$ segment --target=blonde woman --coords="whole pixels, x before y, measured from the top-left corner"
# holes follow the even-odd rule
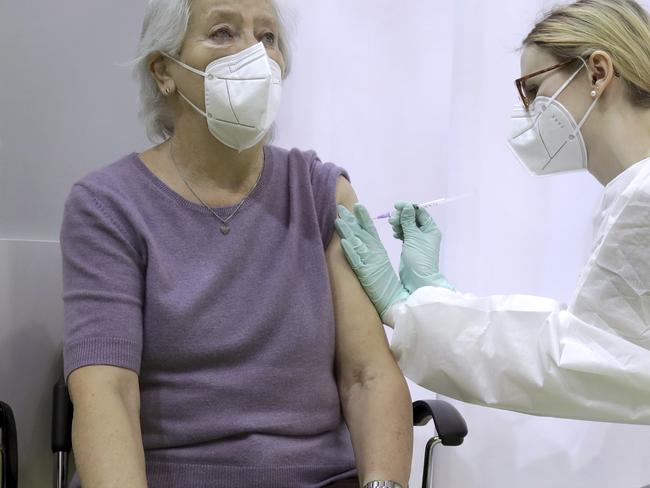
[[[596,224],[597,235],[590,258],[579,279],[573,302],[567,309],[553,300],[522,295],[477,297],[456,292],[439,271],[438,258],[441,234],[425,210],[399,203],[392,223],[397,237],[404,241],[399,280],[393,270],[365,208],[355,207],[356,218],[343,208],[337,225],[346,255],[385,323],[395,328],[392,349],[406,375],[421,385],[442,394],[476,404],[540,415],[617,422],[650,424],[650,25],[647,12],[633,0],[583,0],[553,10],[536,26],[523,43],[522,77],[516,82],[523,105],[513,112],[510,145],[517,157],[536,175],[586,169],[606,187]]]

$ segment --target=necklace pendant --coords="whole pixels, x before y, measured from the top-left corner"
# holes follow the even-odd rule
[[[224,224],[220,227],[221,233],[225,236],[226,236],[230,233],[230,229],[231,230],[229,226],[225,224]]]

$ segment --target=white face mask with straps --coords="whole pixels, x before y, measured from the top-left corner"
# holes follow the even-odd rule
[[[248,149],[256,145],[265,137],[275,120],[280,106],[282,87],[282,74],[280,66],[267,55],[265,45],[261,42],[236,54],[220,58],[209,64],[204,72],[190,66],[164,53],[163,55],[190,71],[204,77],[205,93],[205,112],[190,101],[180,90],[179,95],[192,107],[206,118],[209,129],[213,136],[230,148],[240,151]]]
[[[511,118],[511,134],[508,140],[508,144],[522,164],[531,172],[536,175],[544,175],[581,170],[586,170],[588,166],[588,156],[581,129],[596,105],[598,98],[594,101],[578,124],[567,108],[556,99],[587,65],[581,58],[582,65],[556,92],[551,98],[539,96],[535,98],[528,112],[520,103],[515,106]]]

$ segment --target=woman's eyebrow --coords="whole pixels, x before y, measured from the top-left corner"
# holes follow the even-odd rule
[[[255,24],[259,23],[264,25],[271,26],[275,28],[277,28],[278,22],[276,18],[274,16],[266,14],[261,14],[255,17]]]
[[[243,15],[237,10],[221,6],[213,6],[206,14],[205,18],[210,21],[217,20],[228,20],[243,23]],[[277,25],[277,19],[272,15],[264,13],[255,16],[255,24],[261,24],[276,27]]]
[[[227,7],[219,6],[215,6],[208,10],[205,17],[208,20],[213,20],[217,19],[230,20],[242,22],[243,18],[240,12],[236,10]]]

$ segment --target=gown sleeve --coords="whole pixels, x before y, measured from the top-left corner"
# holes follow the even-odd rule
[[[550,299],[521,295],[478,297],[433,287],[422,288],[391,311],[395,326],[392,349],[405,375],[423,387],[452,398],[475,404],[537,415],[622,423],[650,424],[650,184],[643,182],[626,191],[601,230],[592,254],[580,278],[573,303],[569,309]]]

